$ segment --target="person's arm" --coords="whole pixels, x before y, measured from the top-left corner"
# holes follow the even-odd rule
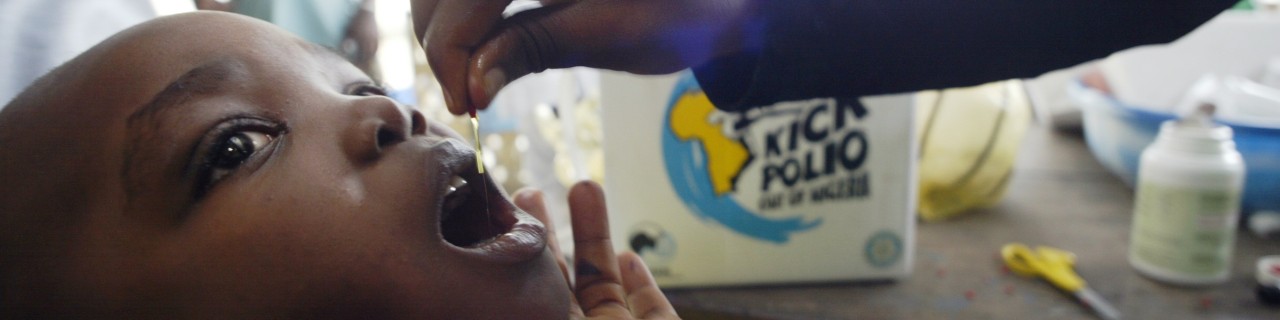
[[[231,11],[234,7],[233,1],[227,0],[219,1],[221,0],[194,0],[197,9],[202,10],[230,11]]]
[[[510,0],[414,0],[415,26],[445,92],[448,109],[459,115],[472,106],[483,109],[500,88],[524,75],[552,68],[586,66],[646,74],[667,73],[693,66],[700,83],[720,109],[734,109],[776,101],[819,96],[854,96],[976,84],[995,80],[1030,76],[1079,63],[1133,46],[1172,41],[1229,7],[1237,0],[701,0],[543,0],[551,5],[503,19],[498,15]]]
[[[1011,78],[1030,77],[1108,55],[1133,46],[1174,41],[1232,5],[1236,0],[1169,1],[1165,0],[1032,1],[1018,0],[958,1],[840,1],[796,0],[761,2],[762,43],[694,67],[699,82],[718,108],[733,110],[785,100],[824,96],[855,96],[963,86]]]
[[[374,14],[375,0],[362,0],[359,7],[348,23],[342,42],[342,51],[353,64],[367,72],[372,71],[373,62],[378,46],[378,28]]]

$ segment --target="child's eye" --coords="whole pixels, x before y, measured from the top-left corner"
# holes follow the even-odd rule
[[[351,85],[347,91],[347,94],[351,95],[360,96],[387,96],[386,89],[380,86],[370,83],[360,83]]]
[[[214,169],[231,170],[236,168],[273,139],[273,137],[264,133],[251,131],[241,131],[234,133],[223,140],[216,146],[210,162]]]
[[[198,183],[196,191],[196,198],[200,198],[219,182],[239,169],[247,162],[253,159],[269,147],[279,135],[280,130],[274,126],[263,124],[258,124],[256,120],[240,120],[224,124],[222,130],[216,130],[214,137],[208,144],[198,177]]]

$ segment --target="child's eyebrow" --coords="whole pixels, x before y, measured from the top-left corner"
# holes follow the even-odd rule
[[[163,110],[183,103],[194,94],[201,94],[215,92],[219,90],[242,72],[242,64],[235,60],[227,59],[219,59],[194,68],[181,75],[153,97],[148,103],[128,117],[128,125],[132,127],[134,122],[144,118],[148,118]]]
[[[146,104],[128,116],[126,123],[126,129],[132,137],[125,146],[123,152],[124,162],[120,172],[127,198],[132,200],[140,186],[139,178],[146,176],[139,170],[153,170],[157,168],[146,164],[154,163],[153,159],[139,159],[143,147],[160,141],[164,141],[167,137],[152,130],[138,130],[145,126],[157,126],[156,119],[163,119],[160,114],[177,110],[193,96],[214,93],[219,91],[246,75],[245,66],[241,61],[233,59],[221,59],[209,62],[189,70],[167,85]],[[191,161],[188,153],[186,161]]]

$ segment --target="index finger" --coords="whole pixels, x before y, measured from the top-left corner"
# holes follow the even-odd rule
[[[598,184],[588,181],[578,183],[571,188],[569,195],[569,202],[575,247],[575,294],[585,314],[589,317],[605,316],[623,318],[631,316],[627,306],[618,264],[612,246],[603,191]]]

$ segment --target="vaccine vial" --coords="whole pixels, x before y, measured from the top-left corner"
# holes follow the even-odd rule
[[[1235,149],[1231,128],[1212,121],[1213,106],[1206,103],[1186,118],[1164,122],[1155,141],[1142,152],[1138,175],[1129,256],[1130,263],[1139,273],[1162,282],[1184,285],[1206,285],[1223,283],[1228,279],[1237,226],[1245,169],[1241,154]]]

